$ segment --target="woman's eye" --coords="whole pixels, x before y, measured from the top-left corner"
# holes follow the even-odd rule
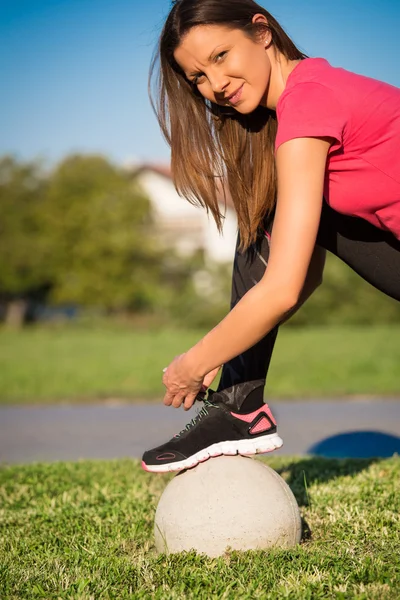
[[[199,74],[195,76],[191,80],[194,85],[199,85],[197,84],[201,83],[201,79],[203,78],[203,74]]]
[[[198,74],[193,76],[191,80],[191,84],[197,85],[201,84],[204,77],[204,73],[200,73]],[[215,56],[214,61],[215,62],[219,62],[224,58],[227,53],[227,51],[223,51],[221,52]]]
[[[217,62],[224,57],[227,53],[227,51],[224,51],[220,53],[215,57],[215,61]]]

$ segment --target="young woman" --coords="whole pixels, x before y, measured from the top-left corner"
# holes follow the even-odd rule
[[[298,50],[274,18],[252,0],[176,0],[162,30],[159,47],[160,72],[157,108],[160,125],[171,147],[174,180],[179,194],[211,211],[220,228],[223,218],[218,209],[217,192],[227,184],[237,212],[239,235],[234,267],[231,311],[214,329],[185,353],[174,359],[163,374],[166,391],[163,404],[189,409],[200,393],[208,387],[223,364],[218,392],[210,392],[197,416],[167,443],[143,454],[143,468],[157,472],[180,470],[219,454],[252,454],[274,450],[282,445],[273,415],[263,399],[263,389],[279,323],[291,316],[321,282],[325,249],[333,252],[373,285],[400,301],[400,90],[384,83],[334,67],[322,58],[308,58]]]

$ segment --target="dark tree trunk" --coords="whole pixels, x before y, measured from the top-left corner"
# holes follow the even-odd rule
[[[28,307],[28,301],[25,299],[16,299],[8,302],[5,315],[5,326],[16,329],[20,328],[24,325],[26,318]]]

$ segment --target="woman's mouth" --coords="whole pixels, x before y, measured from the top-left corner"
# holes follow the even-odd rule
[[[227,98],[227,101],[232,105],[238,103],[241,98],[243,86],[245,84],[242,84],[238,90],[232,95]]]

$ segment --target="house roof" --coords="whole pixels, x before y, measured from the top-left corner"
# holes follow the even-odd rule
[[[145,171],[150,171],[156,173],[165,177],[168,179],[172,180],[172,174],[171,167],[168,163],[163,164],[159,163],[160,164],[152,163],[144,163],[136,166],[132,170],[133,174],[137,175]]]
[[[171,168],[170,164],[166,163],[143,163],[132,168],[132,174],[139,175],[144,172],[152,172],[162,176],[168,179],[168,180],[173,181]],[[226,195],[226,206],[232,209],[234,209],[233,201],[229,192]],[[223,196],[222,192],[218,194],[218,203],[223,206],[225,206],[224,196]]]

